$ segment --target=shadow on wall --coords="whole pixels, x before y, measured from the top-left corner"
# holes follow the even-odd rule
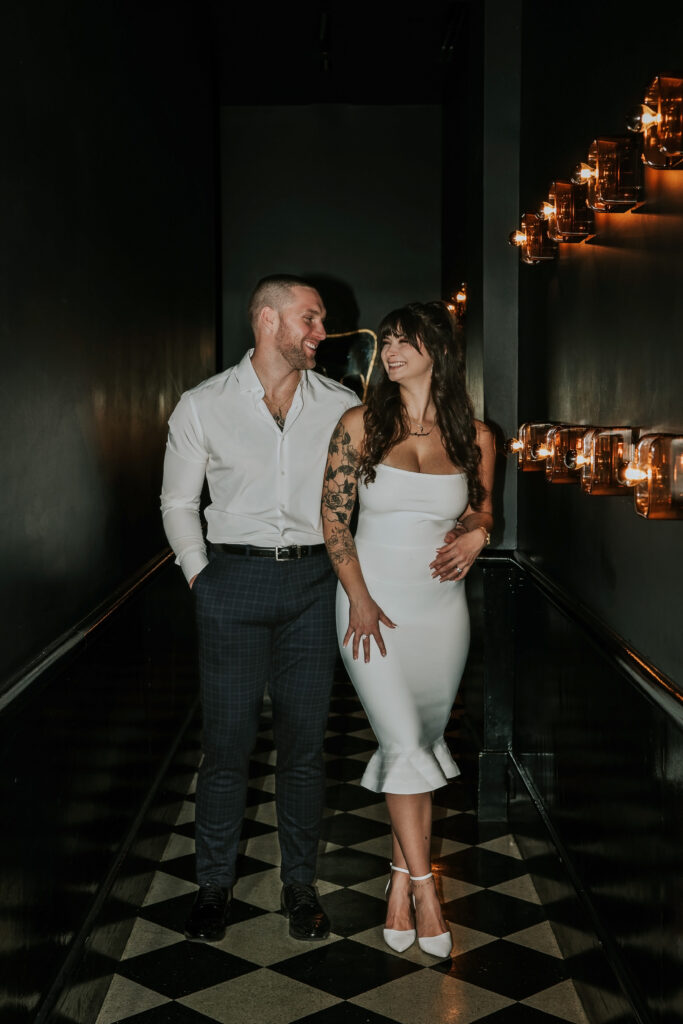
[[[376,346],[374,334],[368,332],[368,325],[359,325],[359,308],[353,289],[345,281],[329,275],[319,274],[303,274],[304,278],[310,282],[320,293],[327,310],[325,325],[328,337],[319,345],[315,370],[348,386],[362,399],[375,358]],[[374,331],[374,324],[369,329]]]

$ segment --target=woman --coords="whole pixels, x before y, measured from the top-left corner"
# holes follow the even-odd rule
[[[351,409],[341,418],[330,443],[322,500],[324,538],[339,581],[337,600],[337,630],[345,666],[365,708],[380,745],[362,777],[364,787],[385,794],[391,820],[393,848],[384,939],[393,950],[405,951],[417,937],[421,950],[443,958],[451,953],[451,937],[442,913],[430,868],[432,791],[459,773],[443,738],[468,651],[469,621],[463,580],[490,536],[494,441],[486,425],[475,420],[464,382],[464,364],[453,318],[444,302],[412,303],[387,315],[380,326],[381,378],[369,394],[367,405]],[[349,525],[357,496],[361,505],[355,540]],[[370,651],[373,640],[381,657]]]

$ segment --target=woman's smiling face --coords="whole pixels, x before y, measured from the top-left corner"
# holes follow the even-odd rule
[[[431,372],[433,361],[418,338],[419,348],[415,348],[405,335],[399,335],[389,334],[383,339],[381,349],[381,359],[388,377],[392,381],[400,383],[407,380],[418,378]]]

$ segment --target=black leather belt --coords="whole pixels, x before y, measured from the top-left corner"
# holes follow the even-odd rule
[[[293,545],[282,547],[262,547],[250,545],[211,543],[212,549],[231,554],[235,554],[247,557],[258,557],[273,558],[277,561],[283,561],[296,560],[308,556],[321,554],[326,551],[325,544],[309,545]]]

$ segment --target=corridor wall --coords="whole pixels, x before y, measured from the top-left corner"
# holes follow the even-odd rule
[[[226,101],[221,113],[223,259],[223,362],[226,367],[238,360],[253,341],[244,310],[251,290],[259,277],[279,271],[314,277],[328,309],[328,331],[348,330],[358,326],[374,330],[388,311],[409,302],[441,297],[442,135],[440,107],[434,103],[397,106],[334,104],[231,106]],[[421,139],[419,146],[403,146],[400,159],[386,154],[399,138]]]
[[[683,522],[645,520],[635,514],[632,495],[591,498],[574,485],[547,484],[542,473],[518,473],[518,543],[512,580],[514,649],[507,680],[514,699],[509,751],[513,765],[510,799],[510,818],[567,956],[578,958],[577,985],[594,1024],[622,1019],[662,1023],[682,1014],[680,823],[683,818],[683,632],[680,627]],[[557,260],[545,265],[519,267],[519,415],[506,430],[509,437],[525,421],[637,427],[643,431],[683,432],[681,318],[683,311],[683,170],[645,169],[645,205],[629,213],[596,213],[594,238],[586,243],[560,246]],[[553,180],[567,180],[597,135],[626,135],[626,120],[657,73],[682,73],[683,9],[666,1],[652,12],[658,31],[642,32],[621,3],[604,0],[578,18],[538,0],[524,0],[522,30],[520,213],[537,211]],[[606,953],[611,968],[605,975],[598,952]]]
[[[181,391],[211,373],[215,364],[215,256],[213,111],[211,61],[196,5],[178,0],[162,6],[149,2],[9,0],[0,17],[3,140],[2,253],[0,340],[3,435],[0,498],[0,617],[0,694],[69,630],[165,547],[158,506],[166,420]]]
[[[645,169],[645,205],[634,213],[596,213],[595,238],[587,244],[561,246],[558,260],[547,266],[520,268],[519,422],[544,420],[604,426],[627,424],[649,431],[683,432],[681,321],[683,317],[683,263],[677,255],[683,246],[683,171]],[[656,74],[682,68],[683,9],[671,1],[657,6],[658,32],[635,32],[620,3],[607,1],[595,5],[592,34],[582,20],[564,19],[561,10],[530,0],[524,8],[520,211],[537,209],[554,178],[568,178],[597,135],[626,135],[626,120]],[[683,559],[683,523],[672,521],[646,521],[634,514],[632,497],[588,498],[575,486],[546,486],[541,474],[524,474],[519,482],[519,548],[656,667],[683,686],[683,632],[680,628],[681,566]]]
[[[181,392],[214,372],[216,343],[215,108],[210,33],[202,22],[204,7],[185,0],[161,4],[148,0],[7,0],[0,14],[0,106],[3,122],[0,273],[0,401],[3,419],[0,500],[0,798],[8,829],[0,854],[0,1002],[7,1020],[45,1024],[56,1018],[90,1024],[108,982],[109,961],[120,955],[131,927],[125,908],[142,900],[152,874],[145,856],[156,856],[184,792],[159,793],[160,781],[197,697],[190,593],[167,555],[158,505],[167,419]],[[73,984],[85,952],[87,984]],[[114,911],[97,920],[107,895]]]

